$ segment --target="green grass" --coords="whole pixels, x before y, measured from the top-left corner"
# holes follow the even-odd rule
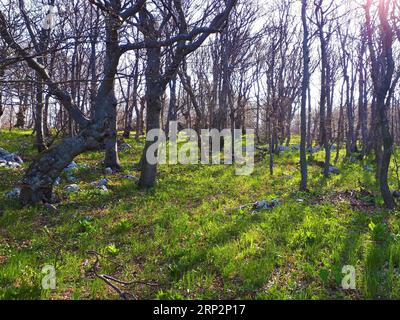
[[[21,208],[17,202],[6,199],[4,193],[11,190],[22,177],[24,168],[16,170],[0,169],[0,299],[114,299],[119,297],[111,288],[88,272],[95,259],[87,250],[95,250],[101,254],[99,272],[125,280],[156,281],[156,287],[136,283],[124,288],[140,299],[215,299],[232,298],[255,299],[400,299],[400,226],[399,211],[388,212],[381,208],[382,201],[374,184],[374,174],[364,171],[362,162],[339,162],[341,174],[324,179],[318,166],[310,166],[310,193],[298,192],[299,179],[298,152],[293,151],[276,156],[274,177],[269,175],[267,159],[257,163],[252,176],[235,176],[233,166],[179,165],[161,165],[157,188],[147,193],[140,192],[133,182],[122,177],[127,174],[139,175],[131,169],[138,160],[144,144],[129,140],[134,149],[120,155],[124,171],[110,177],[109,193],[100,193],[90,183],[105,177],[101,166],[102,154],[98,152],[84,154],[76,159],[78,164],[87,164],[88,168],[80,168],[76,173],[82,191],[69,195],[64,192],[65,178],[56,190],[63,200],[57,207],[59,212],[52,212],[42,206]],[[30,159],[36,154],[32,147],[33,138],[28,131],[0,131],[0,147],[19,152],[26,159]],[[43,265],[53,265],[56,269],[58,287],[54,290],[41,290],[42,270]],[[353,265],[356,269],[356,290],[341,290],[342,270],[343,265]],[[255,212],[241,206],[258,200],[278,198],[280,203],[274,209]],[[376,206],[367,206],[370,196],[357,192],[349,194],[346,190],[360,190],[359,181],[375,195]],[[389,177],[393,188],[397,185],[393,167]],[[322,160],[323,152],[316,156]]]

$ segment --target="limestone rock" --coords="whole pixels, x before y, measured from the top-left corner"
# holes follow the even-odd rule
[[[21,189],[17,187],[15,188],[11,191],[7,193],[6,192],[6,197],[9,199],[15,199],[19,198],[21,191]]]
[[[80,189],[79,185],[75,184],[72,184],[65,186],[64,189],[65,190],[68,192],[76,192],[80,190]]]

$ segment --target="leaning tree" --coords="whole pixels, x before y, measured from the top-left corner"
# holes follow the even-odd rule
[[[0,11],[0,36],[19,58],[23,59],[40,77],[52,96],[55,97],[79,127],[79,131],[77,135],[63,139],[60,143],[39,154],[26,171],[22,181],[20,201],[24,204],[46,202],[51,202],[54,182],[63,170],[78,155],[89,150],[97,150],[105,145],[106,153],[105,164],[118,165],[118,152],[116,140],[116,112],[117,101],[114,88],[118,66],[121,56],[131,50],[146,49],[147,55],[146,82],[147,117],[147,130],[158,128],[161,106],[161,98],[169,81],[173,77],[184,58],[199,47],[211,33],[220,32],[237,0],[223,1],[224,6],[206,5],[199,21],[190,22],[188,9],[196,10],[195,6],[191,7],[179,0],[149,2],[145,0],[128,1],[114,0],[107,1],[89,0],[91,4],[97,7],[102,13],[104,21],[103,25],[105,37],[104,41],[105,51],[102,74],[90,117],[86,116],[77,105],[70,93],[51,77],[50,73],[26,47],[14,38],[4,13]],[[154,185],[156,174],[156,167],[145,160],[140,181],[141,185],[146,187]],[[128,42],[134,37],[122,37],[122,29],[128,25],[135,26],[143,36],[143,41]],[[161,70],[161,52],[163,47],[173,52],[173,58],[162,74]],[[163,37],[163,27],[172,21],[175,25],[176,33],[168,38]],[[149,144],[147,143],[144,150],[145,155]],[[162,12],[157,16],[157,10]]]

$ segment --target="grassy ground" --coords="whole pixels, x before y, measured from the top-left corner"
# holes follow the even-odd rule
[[[125,280],[151,281],[156,285],[136,284],[127,285],[124,289],[140,299],[152,298],[175,299],[212,299],[233,298],[256,299],[325,299],[400,298],[400,220],[397,211],[388,212],[380,208],[382,202],[374,185],[374,174],[363,170],[363,164],[356,162],[337,163],[342,173],[324,180],[319,167],[310,165],[310,193],[297,192],[299,183],[298,150],[284,153],[277,157],[274,176],[269,176],[267,160],[257,162],[252,176],[235,176],[232,166],[179,165],[161,166],[157,189],[147,193],[140,192],[133,181],[122,178],[127,174],[139,175],[132,169],[142,150],[142,144],[129,140],[134,149],[121,154],[124,172],[110,176],[110,193],[102,193],[89,184],[106,176],[101,165],[102,153],[89,153],[79,157],[76,163],[89,165],[75,172],[82,191],[68,195],[62,188],[67,183],[65,178],[56,190],[63,200],[55,212],[42,206],[22,208],[14,201],[7,199],[4,194],[16,186],[24,170],[0,169],[0,299],[118,299],[116,292],[89,271],[95,258],[86,252],[93,249],[101,254],[98,271]],[[29,132],[17,131],[10,132],[0,131],[0,146],[12,151],[17,151],[27,160],[36,154],[30,147],[33,140]],[[44,265],[56,266],[57,286],[55,290],[41,289],[42,269]],[[353,265],[356,270],[356,290],[344,291],[341,287],[343,265]],[[275,209],[254,212],[241,206],[258,200],[278,198],[280,203]],[[395,173],[391,169],[391,183],[396,186]],[[360,184],[372,192],[375,197],[360,189]]]

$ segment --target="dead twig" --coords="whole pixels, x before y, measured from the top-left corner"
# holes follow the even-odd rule
[[[140,281],[142,280],[125,281],[121,280],[109,275],[103,274],[98,274],[100,257],[103,255],[93,250],[87,251],[87,252],[87,253],[95,256],[95,261],[89,270],[98,278],[105,282],[108,285],[117,292],[121,299],[126,300],[134,299],[137,300],[137,297],[133,294],[125,291],[113,283],[114,282],[122,285],[127,286],[135,284],[139,284],[151,286],[158,286],[158,283],[154,282]]]

